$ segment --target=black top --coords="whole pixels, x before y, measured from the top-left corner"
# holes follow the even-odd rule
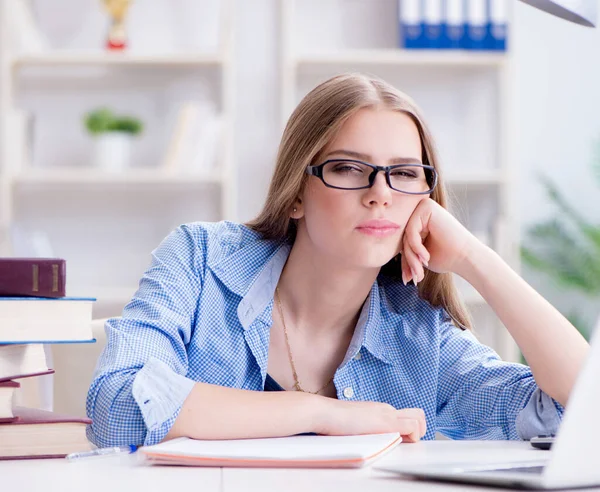
[[[285,391],[283,387],[281,387],[268,373],[266,376],[264,387],[264,391]]]

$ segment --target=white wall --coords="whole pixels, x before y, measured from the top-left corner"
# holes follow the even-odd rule
[[[586,217],[600,224],[600,183],[593,179],[590,169],[593,141],[600,141],[600,28],[592,29],[570,24],[516,1],[514,24],[511,31],[514,53],[515,122],[518,136],[515,149],[517,158],[515,165],[521,177],[517,197],[523,230],[529,225],[553,215],[542,189],[536,181],[536,174],[541,171],[553,179],[570,202],[576,205]],[[577,308],[580,304],[577,296],[566,294],[548,282],[546,278],[524,270],[525,278],[555,305],[566,311]],[[590,319],[600,313],[600,300],[585,302],[583,316]]]
[[[275,160],[278,143],[282,131],[279,120],[279,47],[278,42],[279,28],[277,24],[278,16],[278,0],[237,0],[235,25],[236,31],[235,54],[237,63],[236,70],[236,89],[237,120],[235,126],[235,145],[236,165],[239,173],[238,188],[239,192],[238,217],[241,222],[252,218],[260,211],[266,195]]]

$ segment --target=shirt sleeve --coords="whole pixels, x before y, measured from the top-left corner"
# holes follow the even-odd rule
[[[103,352],[99,359],[87,397],[86,408],[92,423],[87,429],[88,439],[98,446],[137,445],[150,445],[161,441],[169,431],[195,382],[185,377],[188,369],[186,346],[189,342],[195,321],[197,303],[201,287],[201,259],[197,244],[188,228],[184,224],[174,231],[153,251],[151,264],[142,277],[138,290],[123,312],[122,317],[109,319],[105,326],[107,341]]]
[[[492,349],[478,342],[473,333],[456,328],[442,311],[440,326],[440,360],[438,384],[437,430],[451,439],[486,439],[509,440],[528,439],[534,435],[555,433],[562,416],[562,407],[539,389],[528,366],[521,364],[502,361]]]

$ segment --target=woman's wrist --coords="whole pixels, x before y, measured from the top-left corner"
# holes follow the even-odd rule
[[[495,251],[474,237],[467,245],[465,253],[461,261],[456,266],[453,273],[456,273],[479,291],[483,288],[483,284],[489,277],[490,271],[498,261],[502,261]]]
[[[333,422],[332,421],[335,417],[334,413],[336,404],[339,404],[339,401],[333,398],[310,394],[306,400],[307,405],[309,408],[307,412],[309,416],[309,431],[318,434],[328,434]]]

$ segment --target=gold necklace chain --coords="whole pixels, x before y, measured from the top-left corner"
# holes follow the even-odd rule
[[[278,287],[276,287],[276,297],[283,328],[286,343],[290,362],[293,376],[294,380],[294,389],[297,391],[314,394],[317,394],[322,391],[333,382],[333,376],[325,385],[315,392],[310,391],[303,389],[299,381],[292,353],[285,321]]]

